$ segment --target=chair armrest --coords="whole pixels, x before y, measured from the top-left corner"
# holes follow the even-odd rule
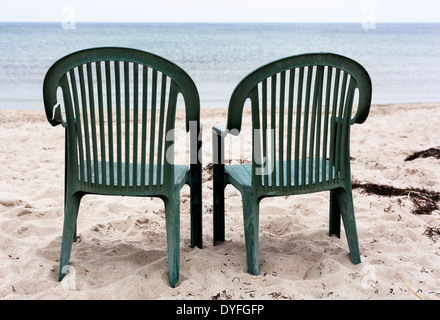
[[[359,105],[355,115],[354,116],[351,120],[351,125],[356,124],[354,123],[361,124],[367,119],[369,113],[370,105]]]
[[[227,130],[225,126],[223,125],[216,125],[212,127],[213,134],[214,133],[215,133],[219,136],[224,137],[227,135]]]
[[[60,105],[58,103],[51,111],[53,112],[47,113],[46,111],[47,118],[49,122],[52,126],[56,126],[60,124],[64,127],[68,126],[67,125],[66,119],[62,116],[61,109]]]
[[[225,126],[221,125],[217,125],[212,127],[212,147],[213,165],[215,166],[220,164],[224,164],[224,139],[227,134],[227,130]]]
[[[65,127],[67,126],[66,119],[62,116],[61,109],[60,105],[57,105],[54,109],[54,115],[53,119],[51,123],[53,125],[61,124],[64,128]]]
[[[363,85],[363,88],[359,88],[359,96],[358,107],[354,116],[351,120],[351,124],[358,123],[356,124],[361,124],[366,121],[366,120],[368,116],[371,105],[371,94],[372,96],[371,87],[371,81],[368,75],[367,74],[367,78],[362,81],[364,82],[359,85]]]

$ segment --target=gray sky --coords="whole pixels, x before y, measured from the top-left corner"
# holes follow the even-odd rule
[[[440,22],[440,0],[304,0],[300,1],[294,0],[104,0],[43,0],[39,1],[31,0],[1,0],[0,21],[29,21],[60,22],[67,19],[73,19],[77,22],[244,22],[361,22],[365,20],[373,20],[378,23],[383,22]]]

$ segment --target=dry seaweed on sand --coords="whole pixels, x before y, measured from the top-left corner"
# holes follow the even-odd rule
[[[425,230],[424,234],[428,236],[429,238],[435,242],[440,238],[440,226],[438,227],[431,226],[427,225],[426,227],[425,225]]]
[[[211,181],[213,177],[213,165],[214,164],[210,163],[209,164],[204,167],[203,166],[202,172],[203,178],[203,182]]]
[[[414,160],[418,158],[422,158],[433,157],[437,159],[440,159],[440,149],[438,148],[429,148],[429,149],[413,153],[413,154],[408,156],[405,160],[406,161],[410,161]]]
[[[364,190],[367,194],[375,194],[381,196],[385,196],[389,197],[396,196],[408,196],[413,203],[415,208],[412,211],[412,213],[417,214],[431,214],[435,210],[439,210],[438,203],[440,200],[440,193],[433,191],[424,189],[416,188],[396,188],[392,186],[386,185],[382,185],[371,183],[360,183],[356,181],[352,185],[352,189],[360,189]]]
[[[210,300],[231,300],[232,298],[232,296],[225,291],[227,290],[223,290],[221,294],[219,291],[216,295],[212,296],[211,296]]]

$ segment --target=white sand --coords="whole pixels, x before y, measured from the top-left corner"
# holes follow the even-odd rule
[[[427,226],[440,227],[440,214],[438,210],[429,215],[416,215],[411,212],[413,204],[408,196],[386,197],[365,194],[359,189],[354,190],[355,205],[362,263],[354,266],[349,259],[347,242],[342,228],[341,239],[328,236],[328,192],[302,196],[263,199],[260,211],[260,276],[251,276],[246,271],[241,200],[239,192],[229,185],[226,190],[226,242],[217,246],[212,246],[212,180],[208,170],[204,169],[203,200],[203,249],[189,247],[189,189],[186,185],[181,192],[181,240],[180,281],[175,289],[169,288],[164,210],[161,199],[91,196],[83,197],[78,220],[79,240],[72,246],[71,271],[61,283],[57,281],[63,219],[64,133],[61,127],[52,128],[46,120],[43,110],[24,111],[0,110],[0,294],[1,299],[209,299],[214,296],[220,299],[417,299],[421,298],[436,300],[440,298],[440,242],[424,234]],[[413,187],[440,191],[440,159],[423,158],[405,162],[406,155],[440,145],[440,104],[407,104],[401,105],[373,106],[365,124],[352,126],[352,175],[357,181],[390,185],[401,188]],[[206,109],[202,111],[204,151],[203,156],[204,168],[211,162],[211,126],[226,122],[226,110]],[[227,141],[227,155],[233,159],[245,158],[250,152],[250,135],[243,135]],[[250,130],[250,116],[246,110],[244,130]],[[184,123],[181,111],[177,123]]]

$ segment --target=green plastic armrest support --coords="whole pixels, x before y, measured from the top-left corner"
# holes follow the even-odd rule
[[[213,129],[213,133],[215,133],[219,136],[224,137],[226,136],[228,132],[227,131],[226,126],[222,125],[215,125],[214,127],[213,125],[212,131]]]

